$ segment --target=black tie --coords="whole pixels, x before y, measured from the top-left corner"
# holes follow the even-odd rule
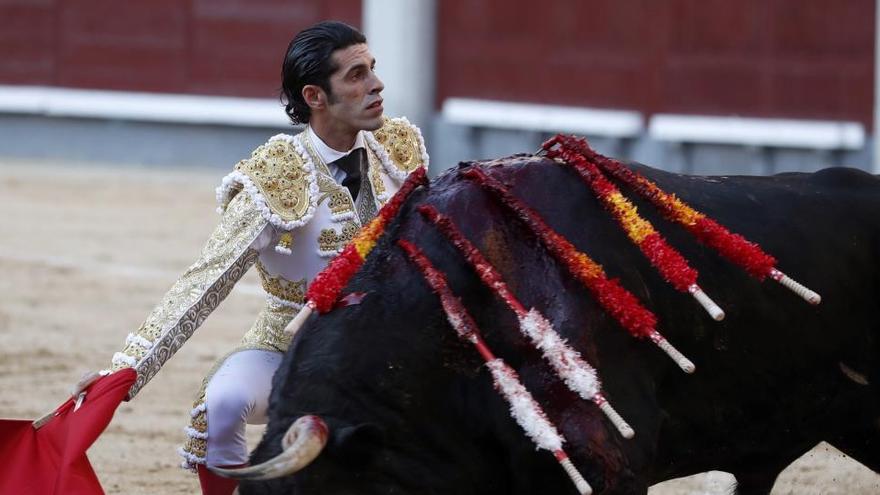
[[[364,148],[357,148],[344,157],[340,158],[332,163],[336,165],[346,173],[346,177],[342,180],[342,185],[349,190],[353,199],[357,198],[358,193],[361,185],[361,165],[365,157],[365,152]]]

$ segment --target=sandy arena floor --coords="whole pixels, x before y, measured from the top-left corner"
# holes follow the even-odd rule
[[[0,233],[0,367],[0,418],[34,418],[58,405],[83,371],[108,367],[112,354],[121,348],[127,334],[135,330],[166,289],[193,260],[216,222],[213,190],[224,172],[220,170],[143,169],[37,163],[1,162],[0,167]],[[249,273],[227,300],[164,369],[132,402],[123,404],[108,429],[90,451],[90,459],[109,494],[177,494],[198,492],[197,479],[179,468],[175,450],[184,438],[183,432],[193,395],[213,360],[236,343],[245,329],[249,327],[261,303],[261,290],[255,273]],[[829,446],[821,444],[783,472],[773,494],[880,494],[880,477]],[[714,472],[652,487],[651,495],[728,493],[731,476]],[[256,428],[251,435],[255,441],[261,432]]]

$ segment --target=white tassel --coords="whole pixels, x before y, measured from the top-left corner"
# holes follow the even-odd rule
[[[581,494],[592,494],[592,489],[570,460],[562,447],[565,440],[548,418],[540,406],[520,381],[515,371],[504,363],[502,359],[497,358],[485,363],[491,372],[496,389],[503,395],[509,404],[511,415],[537,447],[552,452]]]
[[[541,350],[545,358],[569,387],[573,391],[586,400],[590,400],[599,392],[600,386],[595,370],[581,358],[580,354],[569,346],[558,334],[547,320],[537,310],[533,309],[520,318],[520,325],[522,333],[530,338],[536,347]]]
[[[495,359],[486,363],[492,374],[496,387],[508,401],[511,414],[517,422],[538,447],[553,452],[561,450],[564,440],[547,418],[535,400],[518,379],[515,372],[500,359]]]

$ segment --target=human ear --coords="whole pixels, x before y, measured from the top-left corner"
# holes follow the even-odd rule
[[[301,93],[306,105],[313,109],[323,109],[326,105],[326,95],[323,89],[316,85],[305,85],[302,90]]]

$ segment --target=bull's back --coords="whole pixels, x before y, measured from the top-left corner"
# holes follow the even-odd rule
[[[880,284],[880,178],[855,169],[833,168],[810,174],[784,174],[768,177],[702,177],[674,175],[646,169],[646,174],[699,210],[757,244],[777,259],[778,268],[822,295],[822,304],[811,306],[769,279],[760,283],[702,247],[681,249],[695,258],[694,267],[700,270],[701,285],[728,313],[720,324],[682,315],[699,309],[667,305],[656,309],[666,325],[679,326],[676,344],[697,363],[697,373],[688,380],[675,379],[659,399],[670,418],[660,435],[668,440],[658,454],[680,458],[681,452],[700,453],[660,477],[714,469],[735,470],[744,457],[767,463],[781,459],[784,465],[818,442],[842,436],[848,428],[865,428],[878,415],[880,342],[876,313]],[[670,240],[683,245],[689,240],[677,233],[670,233]]]

